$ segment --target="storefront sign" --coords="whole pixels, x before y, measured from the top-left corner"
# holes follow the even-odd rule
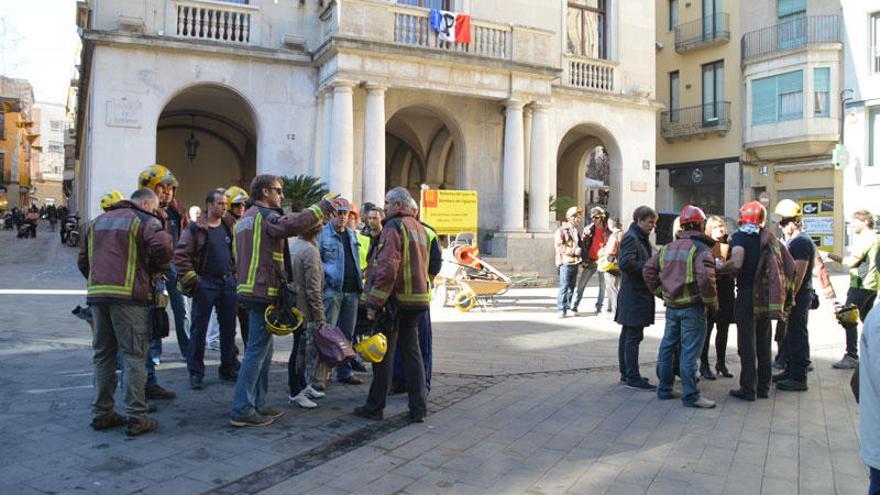
[[[478,228],[478,195],[476,191],[426,189],[421,191],[421,198],[420,217],[422,221],[434,228],[438,235],[454,235],[465,232],[471,232],[476,233]]]
[[[834,219],[834,201],[830,198],[809,198],[799,200],[803,215],[803,222],[804,230],[813,240],[817,247],[821,250],[831,252],[833,247],[835,230]]]

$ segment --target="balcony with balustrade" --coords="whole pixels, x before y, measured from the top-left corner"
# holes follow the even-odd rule
[[[171,0],[174,29],[165,31],[179,38],[215,42],[236,45],[259,44],[260,40],[256,33],[259,26],[259,7],[243,4],[209,0]]]
[[[615,63],[609,61],[571,55],[566,55],[564,59],[563,74],[563,85],[572,88],[608,93],[614,93],[620,84],[616,79],[618,73]]]
[[[684,53],[729,42],[730,38],[729,13],[719,13],[714,15],[705,16],[697,20],[680,24],[675,27],[675,52]]]
[[[661,136],[669,142],[677,138],[689,138],[695,136],[704,137],[713,132],[724,137],[731,127],[730,101],[719,101],[695,106],[672,109],[661,113]]]
[[[802,49],[807,49],[821,45],[836,45],[841,48],[843,39],[841,17],[837,15],[820,15],[818,16],[801,16],[789,21],[743,34],[741,41],[741,49],[742,63],[747,64],[786,54]]]

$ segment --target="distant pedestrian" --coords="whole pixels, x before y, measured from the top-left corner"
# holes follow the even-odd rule
[[[385,199],[385,210],[387,217],[381,233],[378,245],[368,268],[365,292],[368,320],[377,321],[379,311],[384,311],[386,320],[392,322],[384,331],[387,338],[387,351],[382,361],[373,365],[373,378],[366,404],[354,410],[354,414],[369,419],[382,420],[392,376],[394,355],[399,340],[409,395],[409,417],[412,422],[424,422],[427,414],[426,394],[424,370],[418,340],[418,321],[420,313],[429,308],[430,290],[428,275],[429,249],[426,231],[419,221],[413,217],[410,206],[414,200],[404,187],[396,187],[387,193]]]
[[[555,231],[555,261],[559,274],[559,289],[557,297],[557,310],[559,318],[565,318],[569,310],[574,308],[572,301],[574,295],[578,272],[578,268],[582,259],[582,251],[580,245],[578,227],[581,223],[583,211],[577,207],[570,207],[566,213],[566,221]]]
[[[597,206],[590,209],[591,224],[584,229],[580,237],[581,257],[581,270],[578,279],[576,296],[571,307],[572,313],[576,315],[586,287],[592,277],[597,274],[600,254],[611,234],[607,224],[607,213],[604,208]],[[598,279],[599,291],[595,306],[597,314],[601,313],[605,295],[605,279],[600,275]]]
[[[91,424],[94,429],[99,430],[125,425],[127,434],[132,436],[155,430],[159,423],[146,415],[148,409],[145,394],[146,370],[145,365],[151,332],[149,316],[155,278],[168,268],[172,251],[171,242],[157,213],[159,205],[157,196],[151,190],[139,189],[128,199],[109,206],[107,212],[97,217],[89,227],[80,251],[78,264],[80,271],[88,281],[88,301],[94,317],[94,334],[93,338],[96,398],[92,406],[95,415]],[[124,357],[126,418],[115,412],[113,398],[117,383],[116,371],[120,352]],[[105,256],[100,253],[116,253],[120,256]]]
[[[646,285],[643,275],[643,268],[652,254],[652,247],[648,237],[655,227],[659,215],[649,206],[640,206],[633,212],[633,222],[622,239],[619,254],[619,264],[621,272],[621,281],[615,321],[622,326],[618,346],[620,381],[625,383],[628,388],[643,390],[655,390],[655,386],[649,383],[648,379],[641,376],[638,363],[640,343],[644,336],[644,328],[654,323],[655,304],[653,295]]]
[[[682,230],[677,239],[666,245],[646,263],[643,272],[647,287],[653,292],[661,296],[666,306],[666,329],[660,345],[657,366],[657,373],[659,381],[658,398],[664,400],[681,397],[682,402],[686,407],[705,408],[715,408],[715,402],[702,397],[696,383],[696,363],[706,338],[707,314],[716,312],[718,308],[715,268],[715,262],[710,249],[716,242],[704,234],[706,217],[702,210],[687,204],[679,217]],[[681,346],[680,374],[682,390],[680,395],[674,391],[673,359],[675,350]]]
[[[606,289],[606,310],[608,314],[613,316],[616,311],[621,276],[619,268],[619,252],[622,235],[621,224],[619,218],[608,218],[608,226],[610,233],[604,247],[600,252],[600,258],[599,269],[604,280],[604,284]]]

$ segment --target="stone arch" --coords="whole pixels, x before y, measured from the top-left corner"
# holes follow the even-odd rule
[[[453,118],[445,112],[433,106],[425,105],[411,105],[398,110],[386,122],[386,188],[404,185],[416,196],[421,184],[427,184],[433,188],[455,189],[462,186],[465,144],[459,127]]]
[[[566,196],[572,199],[582,208],[601,205],[607,208],[611,205],[616,205],[618,192],[615,185],[620,183],[619,177],[614,177],[622,171],[622,159],[619,147],[612,134],[603,126],[592,123],[583,123],[571,127],[562,136],[557,146],[556,186],[554,194],[557,198]],[[557,209],[557,220],[563,221],[565,212]],[[612,215],[619,216],[621,212],[611,211]],[[602,170],[604,161],[604,172],[598,173]],[[591,162],[595,168],[590,168]]]
[[[224,85],[210,83],[187,86],[173,93],[166,102],[156,120],[156,161],[168,166],[180,181],[178,197],[184,205],[202,205],[205,193],[212,188],[239,185],[246,188],[256,173],[259,121],[252,105],[241,93]],[[199,142],[193,156],[187,143],[193,141]]]

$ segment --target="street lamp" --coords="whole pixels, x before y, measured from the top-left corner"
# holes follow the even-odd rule
[[[186,140],[185,143],[187,154],[189,161],[192,162],[195,160],[200,143],[196,138],[194,134],[194,114],[191,118],[191,126],[189,139]]]

